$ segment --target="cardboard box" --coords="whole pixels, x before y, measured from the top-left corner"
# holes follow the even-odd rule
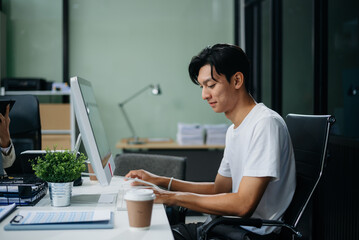
[[[87,164],[88,168],[88,173],[93,174],[94,174],[94,171],[91,164]],[[90,175],[90,180],[93,181],[97,181],[98,180],[96,176],[94,175]]]
[[[69,134],[57,135],[50,134],[48,135],[44,135],[43,133],[42,138],[42,149],[45,150],[48,148],[51,150],[53,149],[55,145],[57,146],[56,149],[59,150],[71,150],[71,137]]]
[[[42,130],[69,130],[70,128],[70,104],[40,104],[40,110],[41,126]]]

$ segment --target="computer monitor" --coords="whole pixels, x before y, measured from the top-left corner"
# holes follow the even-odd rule
[[[101,185],[109,185],[115,169],[115,165],[106,136],[100,113],[99,108],[96,102],[92,85],[89,81],[78,77],[71,77],[71,99],[73,103],[76,118],[79,128],[82,140],[89,160],[96,176]]]

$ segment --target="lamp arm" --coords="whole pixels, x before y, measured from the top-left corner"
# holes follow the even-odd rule
[[[134,94],[125,100],[123,102],[119,103],[119,105],[121,108],[128,102],[139,95],[143,92],[147,90],[148,88],[152,88],[153,86],[154,85],[150,84]]]
[[[135,140],[137,139],[137,135],[136,135],[133,127],[124,108],[123,105],[124,104],[119,104],[119,106],[124,116],[128,126],[129,127],[132,134],[132,136]]]

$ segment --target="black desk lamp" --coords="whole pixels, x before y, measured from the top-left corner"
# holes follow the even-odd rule
[[[152,84],[151,84],[147,86],[134,94],[119,104],[119,106],[123,114],[132,134],[132,139],[127,142],[130,144],[144,144],[145,142],[139,140],[139,137],[137,136],[131,123],[124,108],[124,105],[148,89],[151,89],[151,93],[154,95],[161,95],[161,90],[159,84],[154,85]]]

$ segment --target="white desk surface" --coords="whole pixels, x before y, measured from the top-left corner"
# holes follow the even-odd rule
[[[152,239],[173,239],[173,237],[163,204],[155,204],[153,207],[151,226],[149,230],[133,230],[129,228],[127,211],[118,211],[115,203],[97,203],[100,194],[113,194],[118,193],[121,188],[128,187],[121,177],[114,177],[109,186],[100,186],[98,182],[92,181],[85,177],[84,178],[83,186],[73,187],[72,197],[70,206],[64,208],[52,207],[47,193],[35,207],[19,207],[10,215],[0,223],[0,236],[1,240],[36,240],[45,239],[50,240],[54,239],[69,240],[75,239],[76,240],[84,239],[89,240],[107,240],[114,239],[118,240],[123,239],[129,240]],[[48,230],[26,231],[5,231],[4,226],[17,214],[20,209],[43,210],[58,210],[60,211],[74,209],[89,210],[100,209],[109,209],[113,210],[115,216],[113,229],[97,229],[75,230]]]

